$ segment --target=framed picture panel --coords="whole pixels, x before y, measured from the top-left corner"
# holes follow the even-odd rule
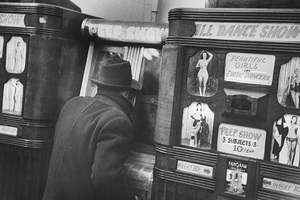
[[[279,192],[280,199],[300,198],[299,193],[283,190],[275,186],[282,182],[285,186],[298,187],[300,180],[298,176],[291,181],[284,178],[287,174],[291,176],[299,171],[299,159],[300,97],[299,61],[300,55],[300,12],[296,10],[286,10],[242,9],[238,12],[233,9],[184,9],[178,8],[170,11],[169,16],[170,27],[169,36],[163,50],[163,55],[156,126],[155,139],[157,150],[161,155],[161,159],[157,159],[157,170],[168,170],[185,178],[194,172],[186,169],[212,169],[212,175],[208,177],[198,173],[197,179],[206,180],[213,185],[209,189],[219,191],[210,198],[225,197],[236,199],[266,199],[275,197],[272,192]],[[168,164],[160,164],[164,158],[171,160]],[[267,186],[266,182],[271,182],[272,187]],[[200,184],[199,188],[208,188]]]

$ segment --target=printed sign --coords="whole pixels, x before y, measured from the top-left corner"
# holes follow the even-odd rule
[[[17,130],[19,130],[15,127],[6,126],[0,125],[0,134],[8,135],[13,136],[17,136]]]
[[[237,195],[244,196],[245,196],[245,189],[247,184],[248,172],[247,174],[248,169],[248,165],[247,162],[245,162],[238,160],[229,159],[227,163],[226,180],[226,185],[225,192]]]
[[[275,65],[275,56],[271,55],[254,54],[244,53],[235,53],[231,52],[226,55],[225,73],[224,76],[225,81],[231,81],[235,82],[255,84],[262,85],[272,85],[274,67]]]
[[[189,162],[178,160],[177,165],[177,170],[183,172],[192,174],[200,176],[204,176],[207,177],[212,178],[213,174],[213,168],[208,166],[197,164]]]
[[[241,156],[249,157],[259,159],[264,159],[265,144],[266,136],[266,131],[261,129],[247,127],[221,123],[219,126],[218,133],[217,150],[221,152],[233,154]]]
[[[300,197],[300,185],[284,181],[272,179],[270,178],[265,178],[264,176],[262,184],[262,188],[268,189],[272,190],[277,191],[288,193],[295,195],[299,195]]]
[[[231,40],[248,41],[278,42],[293,42],[300,43],[300,24],[295,24],[289,23],[291,24],[267,23],[229,23],[207,22],[196,22],[196,30],[193,37],[197,38],[210,39]]]
[[[145,23],[131,22],[126,23],[122,22],[117,22],[119,21],[113,22],[114,21],[109,22],[97,19],[90,19],[84,22],[82,27],[84,35],[95,37],[106,40],[119,41],[124,42],[143,43],[160,44],[166,38],[168,34],[168,30],[167,25],[160,25],[152,23],[146,24]]]
[[[25,18],[25,14],[18,14],[4,13],[0,13],[0,26],[15,27],[25,27],[24,18]]]

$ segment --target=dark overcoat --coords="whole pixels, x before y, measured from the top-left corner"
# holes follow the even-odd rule
[[[132,126],[130,118],[132,107],[130,103],[120,94],[108,92],[102,92],[93,97],[76,97],[67,102],[62,109],[56,125],[53,150],[52,152],[46,189],[44,195],[43,200],[106,200],[131,199],[131,194],[126,181],[124,163],[128,155],[129,147],[132,137]]]

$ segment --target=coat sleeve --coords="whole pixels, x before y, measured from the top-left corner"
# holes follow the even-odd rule
[[[94,185],[96,190],[99,197],[107,197],[104,199],[111,200],[111,199],[118,200],[125,200],[134,199],[132,193],[131,189],[127,183],[125,170],[124,163],[127,159],[130,147],[130,143],[132,139],[132,125],[130,121],[122,116],[118,117],[115,117],[107,122],[105,124],[98,135],[98,138],[92,170],[91,179]]]

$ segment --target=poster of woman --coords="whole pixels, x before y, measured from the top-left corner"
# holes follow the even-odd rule
[[[3,95],[2,106],[2,112],[5,113],[16,115],[21,115],[23,102],[23,84],[19,81],[21,80],[14,78],[10,78],[4,85]]]
[[[26,50],[27,46],[25,42],[23,41],[22,37],[19,37],[13,36],[9,42],[7,44],[6,63],[6,68],[7,72],[12,73],[18,73],[18,74],[23,72],[25,68],[26,58]]]
[[[197,96],[211,97],[212,96],[216,93],[217,89],[218,80],[215,77],[213,72],[215,71],[213,62],[214,60],[214,55],[213,53],[206,50],[198,50],[189,60],[189,73],[187,81],[187,89],[190,94]]]
[[[201,96],[205,96],[206,92],[206,89],[209,75],[208,74],[207,68],[209,63],[212,59],[213,58],[213,54],[209,52],[205,51],[202,51],[200,55],[200,57],[196,65],[197,71],[198,71],[197,75],[199,91],[199,95]]]
[[[298,166],[299,166],[299,158],[300,154],[299,153],[300,147],[299,143],[300,135],[300,116],[296,115],[294,115],[286,114],[276,121],[274,122],[273,127],[273,135],[272,144],[271,157],[271,161],[289,165]]]
[[[207,104],[200,102],[192,102],[188,107],[184,108],[183,113],[182,120],[181,141],[181,145],[182,145],[199,148],[204,149],[210,149],[211,147],[212,134],[213,128],[214,114],[210,109]]]
[[[277,95],[278,102],[283,106],[286,107],[290,107],[299,108],[300,106],[300,57],[293,57],[290,61],[282,65],[280,69],[280,73],[279,77]]]

